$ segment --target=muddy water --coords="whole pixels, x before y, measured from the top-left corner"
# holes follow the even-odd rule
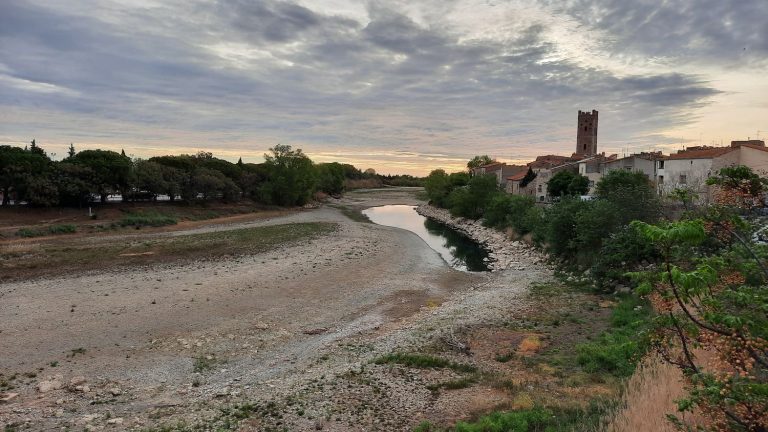
[[[444,225],[420,215],[415,210],[415,206],[403,205],[388,205],[369,208],[362,212],[373,222],[382,225],[405,229],[414,233],[420,237],[452,267],[462,271],[488,271],[487,263],[488,253],[482,247],[467,237]]]

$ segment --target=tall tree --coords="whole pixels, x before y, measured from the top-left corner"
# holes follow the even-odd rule
[[[269,203],[287,206],[302,205],[309,201],[316,182],[315,173],[312,161],[299,149],[293,150],[290,145],[278,145],[270,149],[270,153],[264,155],[265,160],[264,164],[268,174],[268,179],[260,186],[260,196]]]
[[[467,163],[467,167],[471,173],[472,168],[476,168],[497,162],[496,160],[487,155],[476,155]]]

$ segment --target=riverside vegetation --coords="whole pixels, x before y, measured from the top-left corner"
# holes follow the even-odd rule
[[[583,275],[595,292],[627,291],[627,300],[644,310],[650,302],[652,313],[624,316],[628,311],[623,302],[615,311],[619,329],[602,334],[597,340],[578,346],[576,359],[585,371],[608,370],[624,377],[631,375],[642,354],[651,347],[667,362],[678,367],[685,378],[687,395],[677,401],[678,413],[697,411],[705,418],[706,427],[715,430],[768,431],[768,381],[768,295],[765,288],[768,278],[765,262],[768,250],[758,235],[764,223],[761,211],[768,182],[744,166],[723,168],[707,182],[715,188],[714,204],[695,206],[696,198],[689,190],[677,190],[671,198],[680,200],[685,210],[677,217],[668,216],[671,203],[662,201],[644,174],[613,170],[596,184],[596,200],[585,202],[572,194],[581,193],[578,178],[559,188],[563,195],[548,208],[537,207],[530,197],[508,195],[497,189],[495,177],[433,171],[424,182],[431,204],[449,209],[456,216],[480,219],[488,226],[511,230],[515,236],[525,236],[548,253],[565,271]],[[546,407],[534,407],[529,410],[495,413],[469,424],[457,424],[456,431],[499,431],[564,430],[551,419],[559,417]],[[689,427],[679,415],[668,413],[670,423],[681,430]],[[632,293],[625,285],[637,287]],[[420,430],[433,430],[427,424]]]

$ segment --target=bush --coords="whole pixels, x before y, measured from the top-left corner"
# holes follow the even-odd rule
[[[495,412],[489,415],[482,417],[475,422],[470,423],[464,422],[459,422],[455,425],[454,432],[518,432],[541,431],[550,430],[547,426],[554,426],[553,412],[549,410],[540,408],[532,408],[532,409],[508,412]]]
[[[652,242],[641,236],[633,226],[625,226],[606,239],[591,269],[591,274],[595,281],[604,286],[611,282],[619,281],[628,283],[629,279],[624,275],[628,271],[633,270],[644,261],[653,262],[657,260],[659,256]]]
[[[77,226],[70,224],[64,224],[62,225],[56,225],[41,229],[25,228],[20,229],[16,232],[16,236],[26,238],[45,236],[50,235],[64,234],[75,233],[77,230]]]
[[[156,212],[138,212],[125,215],[121,219],[117,224],[124,227],[127,226],[136,226],[134,227],[149,226],[156,227],[168,225],[175,225],[178,221],[174,217]]]
[[[626,297],[613,312],[611,319],[611,328],[599,336],[596,341],[577,345],[577,362],[589,373],[607,373],[619,377],[626,377],[632,374],[639,359],[647,350],[649,346],[649,340],[646,332],[650,324],[650,308],[635,297]]]
[[[505,193],[498,193],[492,197],[485,211],[484,218],[484,224],[491,227],[502,228],[512,227],[518,234],[522,235],[531,231],[532,227],[529,213],[535,206],[535,201],[533,197],[513,195],[509,195]]]
[[[497,182],[495,175],[484,175],[472,177],[467,186],[453,190],[448,197],[448,201],[451,213],[455,216],[477,219],[482,217],[491,200],[500,191]]]

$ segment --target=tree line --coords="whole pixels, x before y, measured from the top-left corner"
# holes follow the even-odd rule
[[[315,163],[299,149],[293,149],[288,145],[275,145],[265,156],[265,162],[259,164],[238,162],[234,163],[215,157],[210,152],[152,157],[148,159],[132,159],[124,154],[106,150],[85,150],[77,152],[71,144],[67,157],[60,161],[53,161],[41,147],[33,140],[29,149],[6,145],[0,146],[0,190],[3,196],[2,205],[9,205],[11,201],[36,206],[82,206],[95,201],[106,202],[109,195],[120,194],[124,201],[155,200],[160,195],[166,195],[170,201],[182,200],[187,202],[213,200],[236,201],[245,197],[264,204],[287,206],[304,205],[319,192],[331,195],[341,194],[353,181],[366,180],[368,186],[395,185],[419,186],[422,180],[411,176],[378,175],[371,169],[363,171],[349,164],[334,163]]]
[[[680,189],[664,200],[657,195],[651,182],[643,173],[618,170],[609,172],[596,184],[594,201],[579,198],[587,184],[576,174],[553,176],[547,187],[557,191],[560,197],[549,206],[537,206],[533,198],[506,194],[499,189],[493,175],[471,177],[465,172],[448,174],[442,170],[435,170],[425,179],[425,189],[432,204],[449,209],[453,215],[482,220],[485,225],[511,231],[515,236],[524,236],[544,250],[566,271],[585,275],[596,290],[608,293],[621,285],[634,287],[633,293],[653,305],[655,314],[647,328],[632,341],[601,345],[595,355],[603,368],[632,364],[637,347],[652,348],[666,361],[679,367],[687,381],[688,393],[677,402],[680,413],[697,409],[715,430],[768,431],[768,243],[765,232],[765,203],[768,181],[745,166],[724,167],[708,180],[715,194],[714,204],[698,206],[690,191]],[[683,430],[687,427],[681,418],[671,414],[670,420]]]

